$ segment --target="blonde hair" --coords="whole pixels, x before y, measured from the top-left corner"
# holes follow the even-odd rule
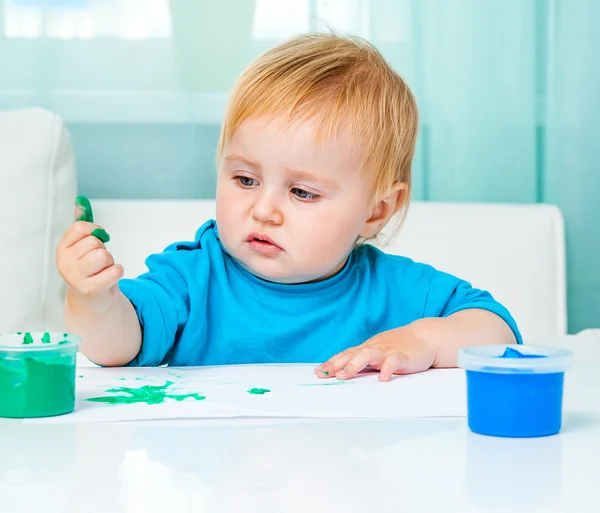
[[[331,138],[341,128],[347,129],[362,151],[361,169],[371,178],[376,196],[384,194],[398,182],[407,183],[407,191],[401,197],[393,212],[407,209],[411,183],[411,165],[414,153],[418,122],[417,107],[412,93],[404,81],[389,65],[375,47],[363,39],[332,34],[316,33],[296,37],[268,51],[251,64],[243,73],[233,89],[223,123],[216,156],[220,161],[225,146],[241,123],[250,118],[285,116],[288,123],[315,118],[320,121],[316,139]]]

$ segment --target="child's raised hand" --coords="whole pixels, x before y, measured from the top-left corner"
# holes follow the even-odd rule
[[[102,303],[101,299],[108,299],[118,291],[117,283],[123,277],[124,271],[121,265],[115,263],[112,255],[107,251],[104,243],[109,240],[108,234],[99,226],[93,223],[93,217],[91,207],[87,198],[79,196],[76,201],[75,221],[63,236],[57,247],[56,253],[57,269],[69,287],[69,295],[87,303]]]
[[[361,371],[367,367],[380,371],[379,381],[389,381],[393,374],[409,374],[424,371],[430,368],[436,362],[436,350],[428,344],[409,325],[383,332],[370,339],[362,344],[339,353],[315,369],[316,375],[321,378],[328,378],[349,379],[354,377]]]

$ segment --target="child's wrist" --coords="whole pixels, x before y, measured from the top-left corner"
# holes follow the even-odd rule
[[[430,350],[434,356],[434,362],[433,366],[436,366],[438,360],[440,336],[443,329],[444,319],[442,318],[424,318],[416,320],[402,328],[410,336],[416,339]]]
[[[66,307],[70,310],[72,314],[83,317],[96,318],[104,316],[117,301],[120,294],[108,294],[91,298],[84,297],[79,295],[69,288],[67,291],[66,300]]]

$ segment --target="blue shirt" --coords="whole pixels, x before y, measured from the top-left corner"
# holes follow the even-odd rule
[[[175,243],[145,260],[149,271],[134,279],[123,279],[119,283],[122,292],[132,303],[140,320],[143,336],[141,351],[129,365],[156,366],[166,364],[175,366],[253,363],[321,363],[340,351],[361,344],[378,333],[405,325],[425,317],[444,317],[464,309],[477,308],[493,312],[505,320],[514,332],[518,342],[522,342],[517,326],[507,309],[493,299],[489,293],[472,287],[469,283],[404,257],[389,255],[368,244],[354,248],[341,272],[321,282],[297,284],[277,284],[260,279],[246,270],[223,249],[214,221],[209,221],[198,230],[195,241]]]

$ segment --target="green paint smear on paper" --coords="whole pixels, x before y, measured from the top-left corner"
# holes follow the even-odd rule
[[[45,332],[42,337],[42,343],[46,344],[51,343],[51,337],[49,333]]]
[[[0,358],[0,417],[19,418],[47,417],[69,413],[73,410],[75,398],[75,366],[71,357],[53,357],[45,360],[32,358]]]
[[[167,391],[174,384],[168,380],[165,385],[159,386],[152,386],[148,385],[137,388],[122,387],[109,389],[105,392],[109,393],[120,394],[118,395],[90,398],[86,401],[114,404],[127,404],[144,403],[149,405],[162,403],[168,399],[179,401],[187,399],[193,399],[199,401],[204,400],[206,397],[197,393],[183,394],[172,394]]]
[[[26,332],[23,339],[23,344],[32,344],[34,341],[32,335],[28,332]]]
[[[268,393],[272,392],[268,389],[262,388],[252,388],[248,390],[247,393],[254,395],[265,395],[263,394]]]

